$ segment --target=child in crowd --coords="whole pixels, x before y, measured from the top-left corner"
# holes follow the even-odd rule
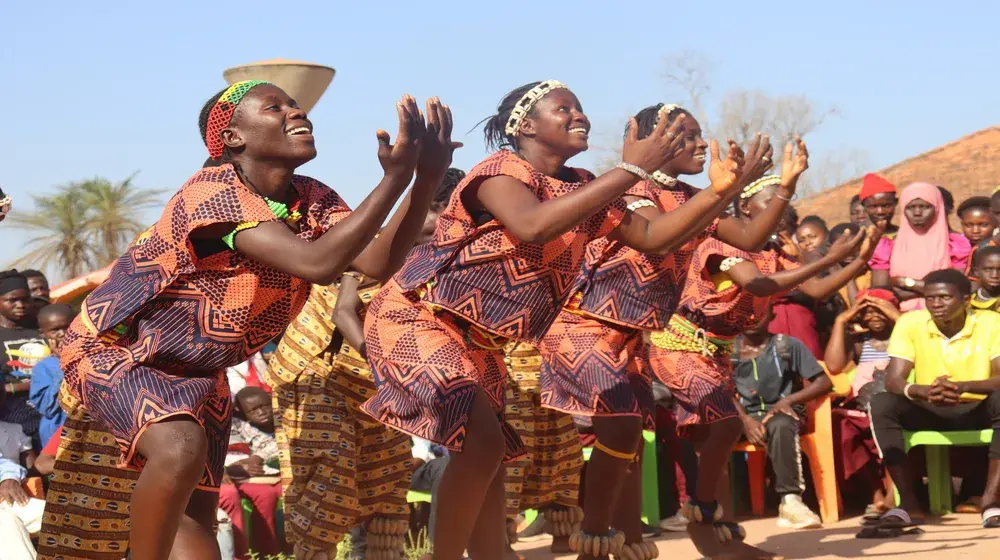
[[[973,266],[973,270],[978,281],[978,287],[970,300],[970,305],[975,308],[996,311],[1000,310],[1000,246],[986,246],[976,250]]]
[[[798,439],[806,417],[805,404],[829,393],[833,385],[821,366],[802,342],[790,336],[768,332],[771,315],[769,307],[758,323],[746,329],[736,342],[732,354],[737,407],[744,429],[744,437],[755,445],[765,447],[775,474],[774,489],[781,498],[778,523],[780,527],[799,529],[820,527],[820,518],[801,500],[805,485],[802,469],[801,452]]]
[[[280,550],[277,534],[276,513],[277,502],[281,497],[281,488],[277,478],[278,447],[274,435],[274,418],[270,395],[260,387],[245,387],[236,394],[235,401],[239,413],[233,416],[230,440],[230,450],[226,472],[228,480],[220,489],[219,507],[225,511],[232,524],[237,557],[243,557],[248,547],[242,512],[242,498],[249,498],[253,504],[253,513],[251,519],[254,529],[254,550],[263,555],[278,554]],[[274,475],[274,481],[251,482],[252,478]]]
[[[997,224],[991,210],[991,198],[983,196],[974,196],[962,202],[958,208],[958,215],[963,233],[973,247],[977,246],[981,243],[990,239]]]
[[[47,443],[62,426],[66,417],[59,401],[59,392],[63,377],[63,373],[59,361],[59,347],[64,336],[76,314],[70,306],[65,304],[52,304],[44,307],[38,312],[38,323],[40,332],[52,354],[38,362],[33,369],[30,381],[29,402],[40,415],[39,435],[41,442]]]
[[[0,422],[0,548],[0,558],[7,560],[33,560],[36,556],[29,536],[38,532],[41,526],[44,501],[31,498],[22,485],[34,463],[35,458],[31,438],[24,433],[20,425],[7,422]],[[0,408],[4,404],[7,392],[0,392]]]

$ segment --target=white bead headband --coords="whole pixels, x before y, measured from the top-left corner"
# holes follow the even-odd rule
[[[523,119],[537,102],[546,95],[555,89],[568,89],[567,86],[556,80],[546,80],[537,85],[521,97],[512,110],[505,127],[505,132],[508,136],[517,137],[520,131],[520,126]]]

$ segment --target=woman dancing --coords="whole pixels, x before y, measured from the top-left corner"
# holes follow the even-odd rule
[[[231,401],[223,369],[241,363],[281,332],[302,308],[310,283],[330,283],[350,265],[378,277],[405,258],[450,156],[450,115],[436,99],[428,102],[428,127],[411,96],[397,104],[400,129],[394,146],[385,131],[378,131],[378,155],[386,176],[353,214],[336,192],[310,178],[294,175],[294,169],[316,157],[312,123],[284,91],[264,81],[237,82],[212,98],[203,109],[198,123],[210,156],[223,164],[197,172],[168,203],[161,218],[116,262],[107,280],[88,297],[64,342],[61,355],[69,413],[79,431],[68,429],[55,464],[57,481],[77,473],[88,488],[102,485],[86,474],[89,455],[73,451],[73,444],[92,429],[110,431],[121,452],[119,467],[141,470],[131,495],[130,556],[137,560],[176,558],[218,558],[219,550],[212,531],[231,418]],[[80,515],[78,503],[85,503],[99,519],[105,496],[102,488],[91,498],[65,503],[65,495],[50,498],[42,555],[93,558],[102,543],[81,538],[76,527],[102,528]],[[370,242],[412,177],[417,161],[436,176],[421,178],[377,241]],[[105,552],[124,553],[118,541]],[[123,529],[117,520],[106,529]]]
[[[700,456],[695,498],[683,507],[689,523],[688,530],[698,549],[705,557],[728,554],[738,558],[771,558],[769,554],[743,543],[744,531],[735,522],[731,512],[725,512],[719,502],[728,503],[729,487],[726,472],[732,445],[739,439],[742,429],[735,404],[729,354],[736,336],[744,329],[759,320],[771,297],[796,287],[814,298],[825,297],[847,282],[864,266],[877,241],[877,236],[873,229],[839,239],[822,258],[799,267],[785,260],[777,248],[771,246],[760,252],[743,251],[715,239],[707,239],[696,249],[678,309],[664,329],[650,335],[649,356],[653,371],[675,396],[679,434],[692,439]],[[738,205],[739,215],[752,219],[768,208],[771,200],[791,182],[796,166],[784,165],[781,177],[771,176],[759,180],[745,188]],[[821,279],[812,277],[854,252],[862,242],[861,257],[838,271]]]
[[[332,559],[344,535],[360,523],[367,523],[364,548],[368,557],[376,557],[383,551],[400,554],[409,516],[406,497],[411,469],[411,443],[408,435],[387,428],[357,408],[375,391],[366,359],[363,331],[363,312],[380,287],[378,282],[352,270],[345,273],[340,282],[330,286],[314,285],[303,309],[287,329],[269,363],[269,382],[275,389],[273,393],[283,486],[286,535],[298,558]],[[465,173],[449,168],[433,200],[416,244],[426,242],[434,232],[437,217]],[[354,552],[360,550],[356,539]]]
[[[714,235],[748,251],[762,246],[777,225],[794,191],[798,175],[806,169],[808,156],[804,142],[798,141],[799,157],[792,158],[792,145],[785,150],[786,166],[796,165],[786,190],[751,221],[720,215],[726,209],[725,203],[704,214],[670,254],[644,253],[631,248],[625,241],[602,238],[589,244],[582,282],[543,341],[542,405],[570,414],[592,417],[597,438],[588,468],[585,511],[582,530],[586,538],[606,534],[612,524],[625,532],[627,544],[642,542],[641,509],[641,471],[637,459],[644,429],[654,430],[651,373],[645,362],[644,332],[665,327],[676,306],[693,251],[701,241]],[[665,215],[678,220],[692,212],[701,212],[696,201],[717,189],[714,183],[725,176],[717,158],[708,172],[714,188],[701,191],[677,180],[680,175],[698,175],[704,170],[709,144],[704,141],[699,124],[689,112],[679,106],[659,104],[645,108],[636,115],[640,139],[651,133],[661,111],[670,122],[683,116],[683,150],[650,177],[628,191],[625,200],[635,211],[652,220]],[[745,182],[757,179],[771,164],[771,148],[765,137],[751,148],[744,170]],[[636,546],[633,553],[645,559],[644,547]],[[730,152],[740,153],[739,147],[731,143]]]
[[[587,242],[610,234],[647,253],[670,250],[708,212],[717,208],[738,180],[739,165],[732,158],[721,165],[727,176],[698,199],[699,210],[682,219],[648,219],[626,208],[621,196],[639,180],[659,169],[682,148],[683,115],[670,124],[663,117],[648,137],[638,140],[638,127],[633,120],[619,167],[597,178],[584,170],[565,167],[565,161],[586,149],[590,124],[576,96],[559,81],[530,83],[507,94],[485,126],[488,146],[503,148],[476,166],[459,186],[441,217],[433,241],[416,249],[396,276],[371,303],[364,327],[368,352],[378,392],[362,409],[388,425],[449,448],[453,453],[440,487],[434,543],[436,559],[457,560],[466,548],[477,558],[499,558],[504,549],[504,493],[501,460],[519,457],[523,449],[516,432],[504,420],[504,346],[511,340],[537,343],[554,321],[580,271]],[[624,538],[615,537],[618,550]]]

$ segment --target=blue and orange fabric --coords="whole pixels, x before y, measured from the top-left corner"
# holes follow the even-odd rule
[[[207,226],[278,220],[264,199],[242,184],[232,166],[228,164],[198,171],[167,204],[161,218],[118,259],[105,282],[90,294],[65,338],[61,354],[65,385],[93,418],[107,425],[122,451],[120,466],[141,468],[142,460],[135,452],[136,441],[150,424],[177,415],[189,415],[204,427],[210,443],[209,461],[200,488],[216,490],[220,482],[229,434],[231,400],[223,369],[243,362],[280,333],[299,312],[308,295],[309,284],[228,249],[205,255],[196,254],[192,233]],[[349,208],[335,192],[311,178],[294,176],[291,184],[306,210],[296,235],[310,242],[349,214]]]
[[[590,243],[587,248],[587,257],[576,292],[540,345],[544,357],[540,399],[544,406],[570,414],[588,416],[641,416],[647,429],[653,429],[654,415],[650,367],[647,363],[642,331],[663,328],[678,305],[692,257],[700,242],[714,235],[718,224],[717,218],[711,225],[674,252],[664,255],[643,253],[605,237]],[[627,194],[652,201],[661,212],[671,212],[695,196],[697,190],[681,181],[672,187],[662,187],[654,182],[637,183]]]
[[[583,264],[586,244],[612,231],[623,219],[626,205],[621,199],[558,238],[543,245],[521,243],[500,223],[488,216],[477,222],[462,203],[463,194],[493,176],[506,175],[521,181],[542,201],[573,192],[594,177],[585,170],[566,168],[563,180],[545,176],[511,151],[499,151],[474,167],[454,192],[447,208],[440,216],[433,240],[413,250],[399,273],[378,293],[369,308],[364,327],[369,361],[376,379],[377,395],[361,407],[379,421],[457,452],[463,447],[468,416],[478,387],[483,390],[497,414],[503,416],[506,371],[503,347],[511,340],[537,343],[552,324],[566,300]],[[516,431],[504,421],[506,459],[512,459],[524,452]]]
[[[781,254],[780,250],[769,248],[757,253],[746,252],[713,238],[703,242],[695,251],[677,313],[665,329],[650,334],[648,357],[653,372],[671,391],[675,399],[678,433],[686,436],[693,425],[711,423],[738,416],[733,399],[735,391],[729,354],[736,336],[760,318],[767,308],[770,298],[757,298],[728,279],[719,266],[726,258],[735,258],[753,262],[764,276],[799,266]]]

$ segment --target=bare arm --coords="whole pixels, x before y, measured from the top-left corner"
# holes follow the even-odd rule
[[[755,180],[769,167],[771,147],[766,137],[758,135],[750,148],[750,155],[745,158],[750,164],[745,165],[742,150],[731,140],[729,154],[725,160],[721,159],[718,143],[714,139],[711,143],[711,155],[712,161],[709,174],[712,180],[711,186],[699,192],[683,205],[668,212],[660,212],[652,208],[645,208],[628,215],[608,237],[613,240],[621,242],[639,251],[649,253],[665,253],[673,250],[700,234],[738,195],[743,185]],[[634,202],[637,197],[626,197],[626,202]]]
[[[818,376],[801,390],[792,394],[787,397],[787,401],[789,405],[793,405],[804,404],[829,394],[833,387],[833,383],[825,373]]]
[[[378,131],[379,158],[385,171],[384,178],[354,212],[331,228],[315,241],[307,242],[300,239],[284,224],[279,222],[267,222],[237,233],[234,240],[235,249],[255,260],[278,270],[316,284],[327,285],[334,282],[375,236],[391,209],[410,181],[419,152],[415,139],[423,134],[423,122],[412,98],[408,97],[396,106],[401,127],[395,145],[390,145],[388,132]]]
[[[533,244],[542,244],[555,239],[602,210],[621,196],[638,181],[638,176],[617,168],[602,175],[585,186],[563,196],[556,197],[542,202],[520,181],[508,176],[495,176],[487,179],[475,189],[470,190],[463,201],[470,210],[482,208],[488,211],[520,241]],[[641,141],[637,139],[637,124],[632,119],[623,151],[623,160],[649,172],[659,169],[678,152],[683,143],[680,132],[684,119],[682,114],[667,127],[665,118],[661,118],[653,132]]]
[[[824,361],[830,374],[838,374],[843,372],[854,359],[854,346],[847,333],[847,326],[851,317],[844,317],[845,313],[841,313],[836,319],[833,325],[830,338],[824,352]]]
[[[787,144],[784,149],[781,182],[776,194],[771,200],[764,211],[749,221],[732,216],[728,216],[720,220],[716,235],[721,240],[735,247],[748,251],[757,251],[761,249],[777,227],[787,207],[795,193],[799,177],[808,167],[808,151],[803,139],[796,137],[797,151],[793,158],[793,143]]]
[[[958,393],[968,393],[988,395],[996,391],[1000,390],[1000,356],[991,360],[991,376],[988,380],[960,382],[956,383]]]
[[[858,258],[839,270],[822,278],[812,278],[804,283],[799,287],[799,291],[817,301],[825,299],[845,285],[859,274],[867,265],[865,260]]]
[[[345,274],[342,278],[339,291],[333,312],[332,318],[335,325],[340,330],[347,342],[363,356],[366,356],[365,341],[362,322],[358,314],[358,310],[362,303],[358,293],[359,279],[352,274]]]
[[[453,151],[462,144],[451,143],[452,115],[447,105],[442,105],[437,97],[426,101],[427,129],[420,142],[420,154],[416,170],[416,178],[412,188],[390,220],[377,237],[354,260],[351,267],[368,277],[384,282],[401,267],[413,246],[413,241],[421,229],[429,207],[451,161]]]
[[[892,356],[886,370],[886,381],[885,385],[886,391],[904,396],[904,390],[906,386],[908,377],[913,368],[913,362],[903,359]],[[930,385],[913,385],[910,390],[910,395],[915,398],[921,398],[926,400]]]

